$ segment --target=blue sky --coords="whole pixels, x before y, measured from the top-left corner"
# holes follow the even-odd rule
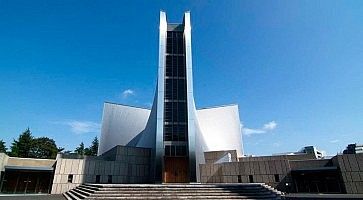
[[[158,17],[160,10],[166,10],[169,22],[181,22],[184,11],[190,10],[192,18],[192,44],[195,98],[197,107],[203,107],[235,103],[239,105],[241,119],[245,129],[244,142],[245,154],[266,155],[280,152],[295,151],[306,145],[314,145],[330,154],[340,152],[349,143],[363,143],[363,1],[230,1],[226,3],[214,1],[24,1],[9,1],[1,0],[0,5],[0,136],[8,144],[29,126],[34,136],[47,136],[55,139],[58,145],[72,151],[82,140],[88,146],[93,137],[98,136],[102,115],[103,102],[108,101],[146,107],[151,105],[155,88],[158,52]]]

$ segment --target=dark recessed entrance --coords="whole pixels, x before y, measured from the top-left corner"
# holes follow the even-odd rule
[[[53,169],[39,169],[35,170],[17,169],[5,169],[5,172],[2,178],[0,185],[1,193],[16,194],[41,193],[50,193],[53,175]]]
[[[341,193],[345,190],[342,187],[342,183],[339,177],[339,172],[337,167],[321,167],[323,168],[291,170],[292,178],[294,182],[295,188],[295,192],[304,193]]]

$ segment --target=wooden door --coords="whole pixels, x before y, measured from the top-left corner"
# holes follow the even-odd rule
[[[165,157],[164,162],[164,176],[163,178],[165,183],[185,183],[189,182],[188,169],[188,158],[186,157]]]

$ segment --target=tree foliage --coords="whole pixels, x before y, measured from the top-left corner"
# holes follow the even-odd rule
[[[83,142],[79,145],[80,146],[76,148],[75,153],[76,153],[80,155],[95,156],[97,156],[98,149],[99,143],[99,141],[97,137],[95,137],[92,142],[90,146],[87,148],[84,147],[84,143]]]
[[[19,157],[26,157],[24,158],[30,157],[30,154],[33,143],[33,137],[31,132],[29,128],[27,128],[21,135],[20,133],[18,140],[14,140],[12,144],[11,149],[10,155],[12,156]]]
[[[99,138],[95,137],[91,144],[92,145],[88,148],[86,148],[85,153],[85,155],[96,156],[97,156],[98,149],[99,143],[98,139]]]
[[[6,153],[7,151],[7,149],[4,141],[2,140],[0,140],[0,153]]]
[[[41,138],[37,138],[33,139],[33,144],[31,150],[31,157],[40,158],[55,158],[58,152],[58,149],[56,144],[54,140],[47,137],[39,137]]]
[[[13,141],[11,148],[10,155],[15,157],[34,158],[54,159],[59,151],[63,149],[62,148],[58,148],[54,140],[47,137],[44,137],[34,138],[29,128],[28,128],[21,134],[20,134],[18,139]]]
[[[84,143],[82,141],[79,146],[75,149],[75,153],[77,153],[79,155],[84,155],[85,153]]]

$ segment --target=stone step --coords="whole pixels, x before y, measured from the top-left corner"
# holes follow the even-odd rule
[[[63,193],[63,196],[68,200],[79,200],[79,198],[71,193],[70,192],[70,191]]]
[[[68,192],[64,192],[66,193],[63,193],[63,196],[68,200],[72,200],[72,199],[68,194]]]
[[[75,191],[76,191],[76,192],[81,194],[86,197],[90,195],[91,194],[93,194],[86,191],[82,190],[83,189],[78,187],[76,188],[72,189]]]
[[[83,184],[63,194],[68,200],[91,199],[101,200],[99,199],[142,199],[281,199],[280,194],[273,188],[263,184],[256,183],[254,184],[187,184],[189,185],[181,184],[161,184],[157,185],[147,184],[136,185],[134,184]]]
[[[115,196],[225,196],[227,195],[232,196],[236,196],[240,195],[249,196],[249,195],[254,196],[259,196],[270,195],[274,193],[266,192],[262,192],[260,193],[181,193],[177,194],[173,193],[152,193],[154,194],[146,193],[140,194],[134,193],[136,194],[132,194],[126,193],[128,194],[123,193],[113,194],[106,193],[102,194],[98,193],[90,195],[92,196],[110,196],[108,197]]]
[[[76,190],[75,189],[71,189],[73,190],[68,191],[79,199],[85,199],[87,196],[80,193]]]
[[[102,199],[106,200],[111,199],[280,199],[275,197],[277,196],[265,195],[267,196],[231,196],[225,195],[227,196],[204,196],[200,197],[190,196],[171,196],[167,197],[163,196],[151,197],[135,197],[131,196],[125,197],[93,197],[91,196],[86,199],[95,199],[99,200]]]
[[[100,191],[109,190],[121,191],[122,190],[137,190],[141,191],[160,190],[181,190],[185,191],[188,190],[192,191],[203,190],[241,190],[256,190],[267,189],[269,188],[261,187],[248,187],[250,188],[244,187],[240,187],[226,188],[228,187],[222,188],[174,188],[176,187],[169,188],[165,187],[155,188],[142,188],[134,187],[136,188],[128,187],[124,188],[118,187],[119,188],[113,187],[102,187],[104,188],[99,188]]]
[[[94,187],[105,188],[125,188],[129,187],[134,188],[222,188],[243,187],[248,187],[246,188],[255,187],[263,187],[263,183],[252,183],[250,184],[83,184],[85,185]]]
[[[88,193],[94,193],[99,190],[88,189],[90,188],[80,186],[76,188],[78,189]]]
[[[165,190],[167,191],[150,191],[146,192],[134,191],[123,192],[115,191],[98,191],[92,194],[131,194],[129,195],[138,194],[196,194],[200,195],[211,194],[257,194],[255,193],[262,194],[267,194],[271,193],[273,192],[264,190],[258,191],[203,191],[187,192],[175,191],[171,191]]]
[[[83,184],[78,187],[86,188],[93,191],[95,190],[99,190],[99,187],[97,187],[85,184]]]
[[[213,194],[195,195],[177,195],[173,194],[167,195],[146,195],[148,194],[142,195],[132,195],[122,194],[124,195],[118,194],[120,195],[91,195],[86,198],[115,198],[122,197],[129,198],[127,197],[148,198],[156,198],[160,197],[169,198],[179,197],[182,198],[186,197],[191,198],[196,198],[213,197],[219,198],[228,196],[230,198],[248,197],[249,198],[264,198],[268,197],[272,199],[278,197],[274,194],[254,194],[256,195],[250,194],[249,195],[243,194],[235,195],[225,194],[221,194],[217,195]]]
[[[238,188],[232,189],[226,189],[218,188],[211,190],[213,189],[190,189],[180,188],[164,189],[166,188],[160,189],[140,189],[136,188],[114,189],[104,189],[97,191],[98,192],[104,193],[107,192],[125,192],[123,193],[130,192],[163,192],[167,191],[176,192],[221,192],[225,191],[236,192],[253,192],[268,191],[272,191],[265,188],[253,189]]]

